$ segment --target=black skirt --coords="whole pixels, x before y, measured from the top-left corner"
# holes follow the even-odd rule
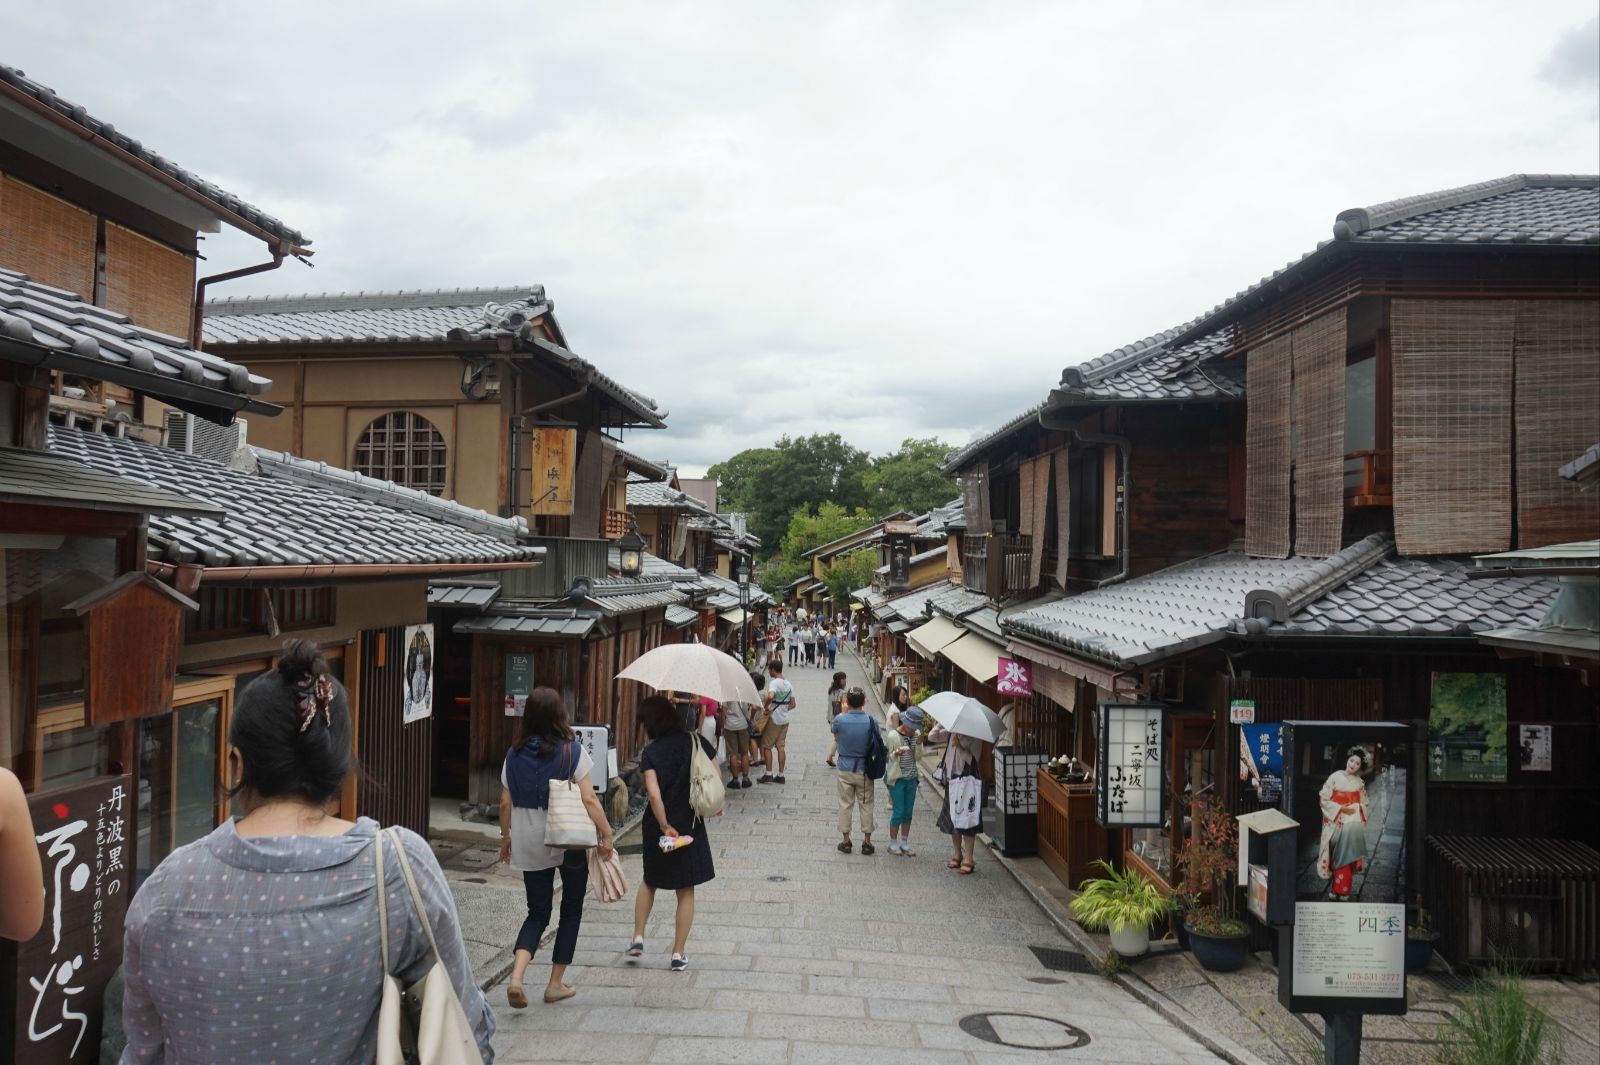
[[[640,770],[655,770],[665,812],[673,827],[681,834],[694,836],[694,843],[668,853],[661,852],[658,842],[662,828],[648,807],[642,823],[643,881],[651,887],[660,890],[672,890],[698,886],[714,878],[714,865],[705,823],[689,807],[690,744],[696,740],[702,743],[709,757],[714,757],[715,750],[699,737],[680,732],[651,742],[640,756]]]

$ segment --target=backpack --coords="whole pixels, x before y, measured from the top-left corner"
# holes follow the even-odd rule
[[[725,800],[725,787],[718,769],[706,754],[698,734],[691,736],[690,794],[689,803],[692,810],[701,818],[716,816],[722,812]]]
[[[887,747],[874,721],[868,731],[867,750],[864,760],[864,776],[870,780],[881,780],[886,772],[888,755]]]

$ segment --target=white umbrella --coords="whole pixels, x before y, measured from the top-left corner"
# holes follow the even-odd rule
[[[706,644],[668,644],[650,650],[617,674],[617,678],[635,680],[663,691],[670,690],[686,691],[722,702],[760,703],[761,698],[743,665],[735,658]]]
[[[919,704],[922,710],[949,732],[967,736],[991,743],[997,742],[1006,726],[994,712],[974,698],[952,691],[944,691],[932,695]]]

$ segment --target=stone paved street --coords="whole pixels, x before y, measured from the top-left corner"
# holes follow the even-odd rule
[[[532,1004],[520,1012],[507,1007],[503,983],[489,991],[501,1024],[496,1046],[502,1062],[662,1062],[915,1065],[979,1062],[1087,1061],[1185,1065],[1218,1060],[1181,1031],[1101,976],[1048,971],[1028,946],[1074,949],[980,846],[978,873],[964,878],[946,868],[947,843],[932,832],[935,811],[923,786],[913,838],[916,857],[890,856],[881,787],[877,855],[838,854],[833,771],[824,764],[826,670],[791,667],[800,707],[791,728],[788,782],[729,793],[729,810],[709,827],[718,876],[700,890],[687,974],[668,972],[672,919],[671,894],[659,896],[643,959],[634,963],[621,955],[631,933],[632,898],[606,907],[589,902],[570,982],[579,987],[576,998],[551,1006],[538,1001],[549,953],[542,950],[527,978]],[[994,1016],[987,1027],[1007,1045],[983,1041],[957,1024],[965,1016],[988,1012],[1036,1017]],[[1080,1028],[1090,1041],[1074,1049],[1039,1050],[1073,1040],[1055,1020]],[[631,883],[638,883],[639,857],[624,854]],[[855,684],[860,670],[853,658],[840,656]]]

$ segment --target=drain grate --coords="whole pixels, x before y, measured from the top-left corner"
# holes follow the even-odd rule
[[[969,1035],[989,1043],[1016,1048],[1046,1051],[1075,1049],[1089,1044],[1090,1038],[1086,1032],[1072,1025],[1051,1018],[1021,1013],[995,1011],[964,1016],[958,1022],[958,1026]]]
[[[488,882],[486,878],[472,877],[464,878],[462,882],[473,884],[485,884]]]
[[[1097,972],[1094,964],[1082,953],[1063,949],[1035,946],[1028,947],[1034,954],[1042,966],[1051,971],[1090,974]]]
[[[781,883],[779,882],[787,882],[789,878],[781,875],[773,875],[766,878],[769,882]]]

